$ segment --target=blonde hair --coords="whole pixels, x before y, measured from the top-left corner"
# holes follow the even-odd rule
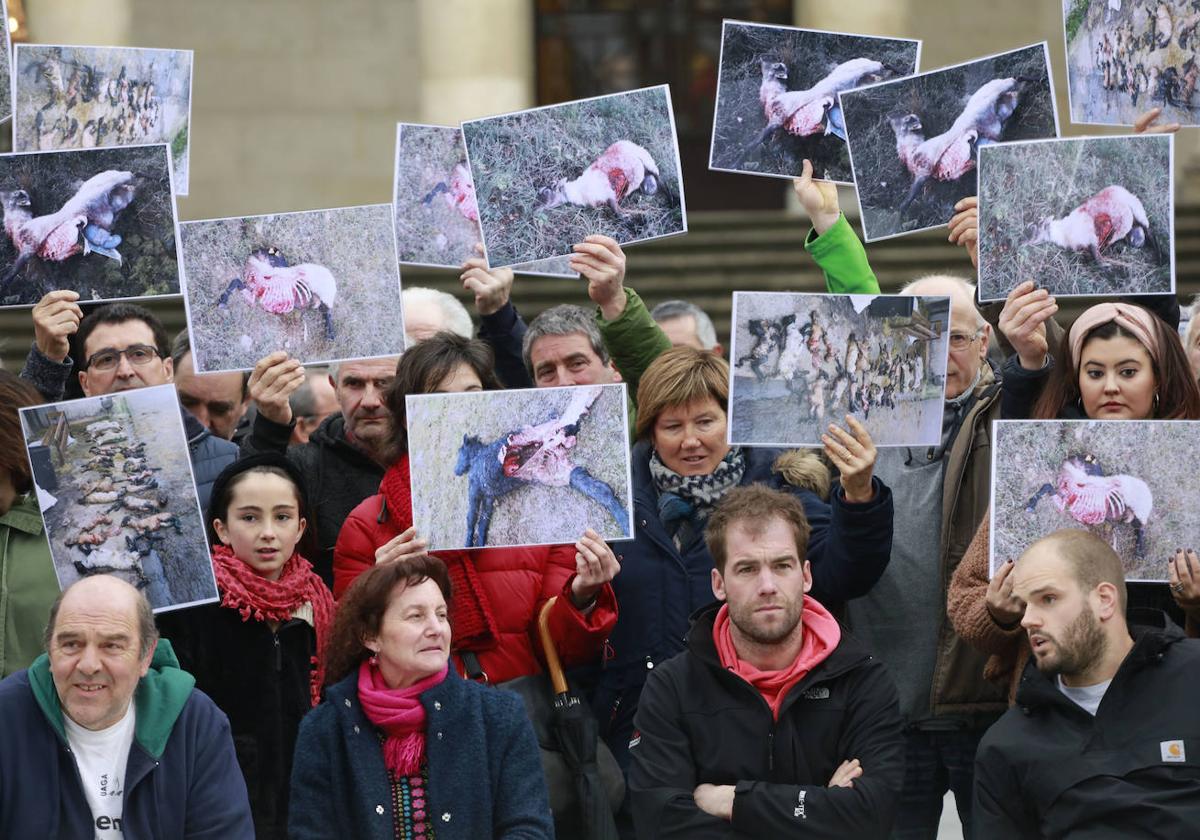
[[[637,411],[636,432],[638,439],[648,439],[658,416],[667,409],[711,397],[726,411],[729,389],[729,367],[726,361],[713,353],[686,346],[680,346],[667,351],[658,356],[642,375],[637,393]]]

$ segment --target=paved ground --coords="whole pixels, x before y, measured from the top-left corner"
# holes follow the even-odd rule
[[[963,840],[962,827],[957,815],[953,794],[947,793],[944,800],[941,822],[939,826],[938,840]]]

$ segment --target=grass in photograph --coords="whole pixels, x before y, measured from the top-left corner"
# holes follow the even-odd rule
[[[181,226],[192,346],[200,367],[206,371],[252,368],[257,360],[280,348],[305,363],[397,354],[403,347],[399,276],[394,246],[391,205],[376,205],[300,213],[186,223]],[[312,263],[328,268],[338,283],[332,312],[335,339],[326,340],[322,313],[316,309],[296,309],[285,314],[271,314],[246,299],[241,291],[233,292],[224,307],[217,303],[232,279],[241,275],[252,250],[273,247],[280,250],[290,266]]]
[[[27,261],[4,291],[0,305],[32,305],[48,292],[60,289],[77,290],[82,300],[103,300],[180,293],[173,198],[166,154],[162,145],[131,148],[97,149],[83,152],[13,155],[0,158],[0,192],[25,191],[29,196],[33,218],[56,213],[77,193],[84,181],[109,170],[133,172],[134,197],[130,204],[118,213],[110,232],[123,238],[117,249],[121,261],[96,253],[78,253],[59,262],[35,257]],[[9,236],[0,234],[0,264],[5,274],[14,266],[18,252]]]
[[[981,299],[1003,299],[1018,283],[1031,279],[1054,295],[1110,295],[1164,293],[1171,292],[1172,215],[1170,141],[1162,135],[1140,137],[1084,139],[994,147],[984,150],[980,182],[980,256],[979,279]],[[1046,218],[1063,219],[1092,196],[1111,185],[1124,187],[1141,201],[1150,224],[1150,237],[1141,249],[1120,241],[1100,251],[1104,262],[1097,265],[1089,250],[1069,250],[1051,242],[1026,245],[1028,227]]]
[[[665,88],[654,88],[467,123],[463,127],[491,266],[505,266],[569,254],[572,246],[591,234],[604,234],[624,244],[684,231],[680,174],[677,167],[677,147]],[[628,140],[647,149],[659,170],[659,190],[652,196],[638,190],[620,202],[622,210],[637,212],[620,218],[607,206],[589,207],[566,204],[548,209],[537,206],[539,190],[580,176],[609,146],[619,140]]]
[[[451,188],[455,166],[465,162],[465,151],[458,128],[404,124],[398,130],[398,148],[395,178],[395,220],[398,252],[401,263],[412,263],[456,268],[475,254],[475,244],[481,240],[478,224],[460,211]]]
[[[1033,80],[1026,83],[1016,109],[1006,122],[1001,141],[1048,138],[1056,135],[1053,99],[1043,45],[1034,46],[910,79],[900,80],[842,94],[842,99],[865,233],[870,240],[947,224],[957,201],[976,193],[976,173],[973,163],[961,178],[946,182],[930,178],[904,213],[899,210],[915,178],[903,163],[897,151],[897,137],[888,117],[912,113],[919,117],[927,141],[949,130],[975,92],[994,79],[1024,77]]]
[[[753,145],[768,122],[760,96],[763,60],[781,61],[788,66],[788,91],[808,90],[841,63],[857,58],[870,58],[881,62],[899,75],[909,75],[915,70],[918,44],[914,42],[773,27],[726,23],[714,122],[711,167],[763,174],[799,176],[804,159],[813,160],[816,177],[848,183],[853,178],[845,142],[834,134],[817,133],[806,137],[794,136],[781,127],[762,145]]]

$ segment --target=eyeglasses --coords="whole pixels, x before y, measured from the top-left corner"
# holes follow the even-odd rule
[[[955,350],[961,350],[965,348],[979,337],[983,332],[983,328],[979,327],[975,332],[970,334],[957,332],[951,332],[949,338],[950,347]]]
[[[143,344],[135,344],[123,349],[105,348],[92,355],[86,362],[86,368],[101,372],[105,372],[115,369],[123,356],[134,366],[143,366],[158,358],[159,354],[156,348]]]

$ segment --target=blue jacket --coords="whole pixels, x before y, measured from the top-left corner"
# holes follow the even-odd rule
[[[700,532],[680,552],[658,515],[658,494],[650,474],[651,445],[643,440],[634,447],[632,458],[635,540],[612,544],[622,568],[612,582],[618,605],[618,622],[610,638],[611,654],[600,675],[592,704],[609,745],[622,763],[640,688],[651,668],[684,651],[691,614],[715,601],[711,586],[712,559]],[[840,485],[835,485],[828,504],[812,491],[791,485],[771,467],[783,450],[746,447],[747,464],[741,485],[757,483],[793,492],[802,502],[812,530],[807,551],[813,574],[812,597],[834,610],[844,601],[864,595],[880,578],[891,556],[893,506],[891,490],[875,477],[875,499],[863,504],[846,503]]]
[[[428,767],[427,811],[433,816],[437,840],[500,838],[507,840],[537,840],[555,837],[537,741],[519,695],[463,680],[452,669],[443,682],[420,695],[427,714],[426,752]],[[393,798],[383,758],[379,731],[368,720],[358,700],[357,670],[327,689],[325,701],[302,720],[294,758],[289,811],[289,836],[294,840],[322,839],[391,840],[394,836]]]
[[[125,840],[253,840],[254,832],[245,785],[238,767],[226,717],[203,693],[194,690],[192,677],[180,669],[168,641],[160,640],[147,675],[135,692],[136,728],[127,763],[122,826]],[[64,730],[62,713],[45,654],[28,668],[0,681],[0,838],[87,838],[95,835],[93,819]]]

